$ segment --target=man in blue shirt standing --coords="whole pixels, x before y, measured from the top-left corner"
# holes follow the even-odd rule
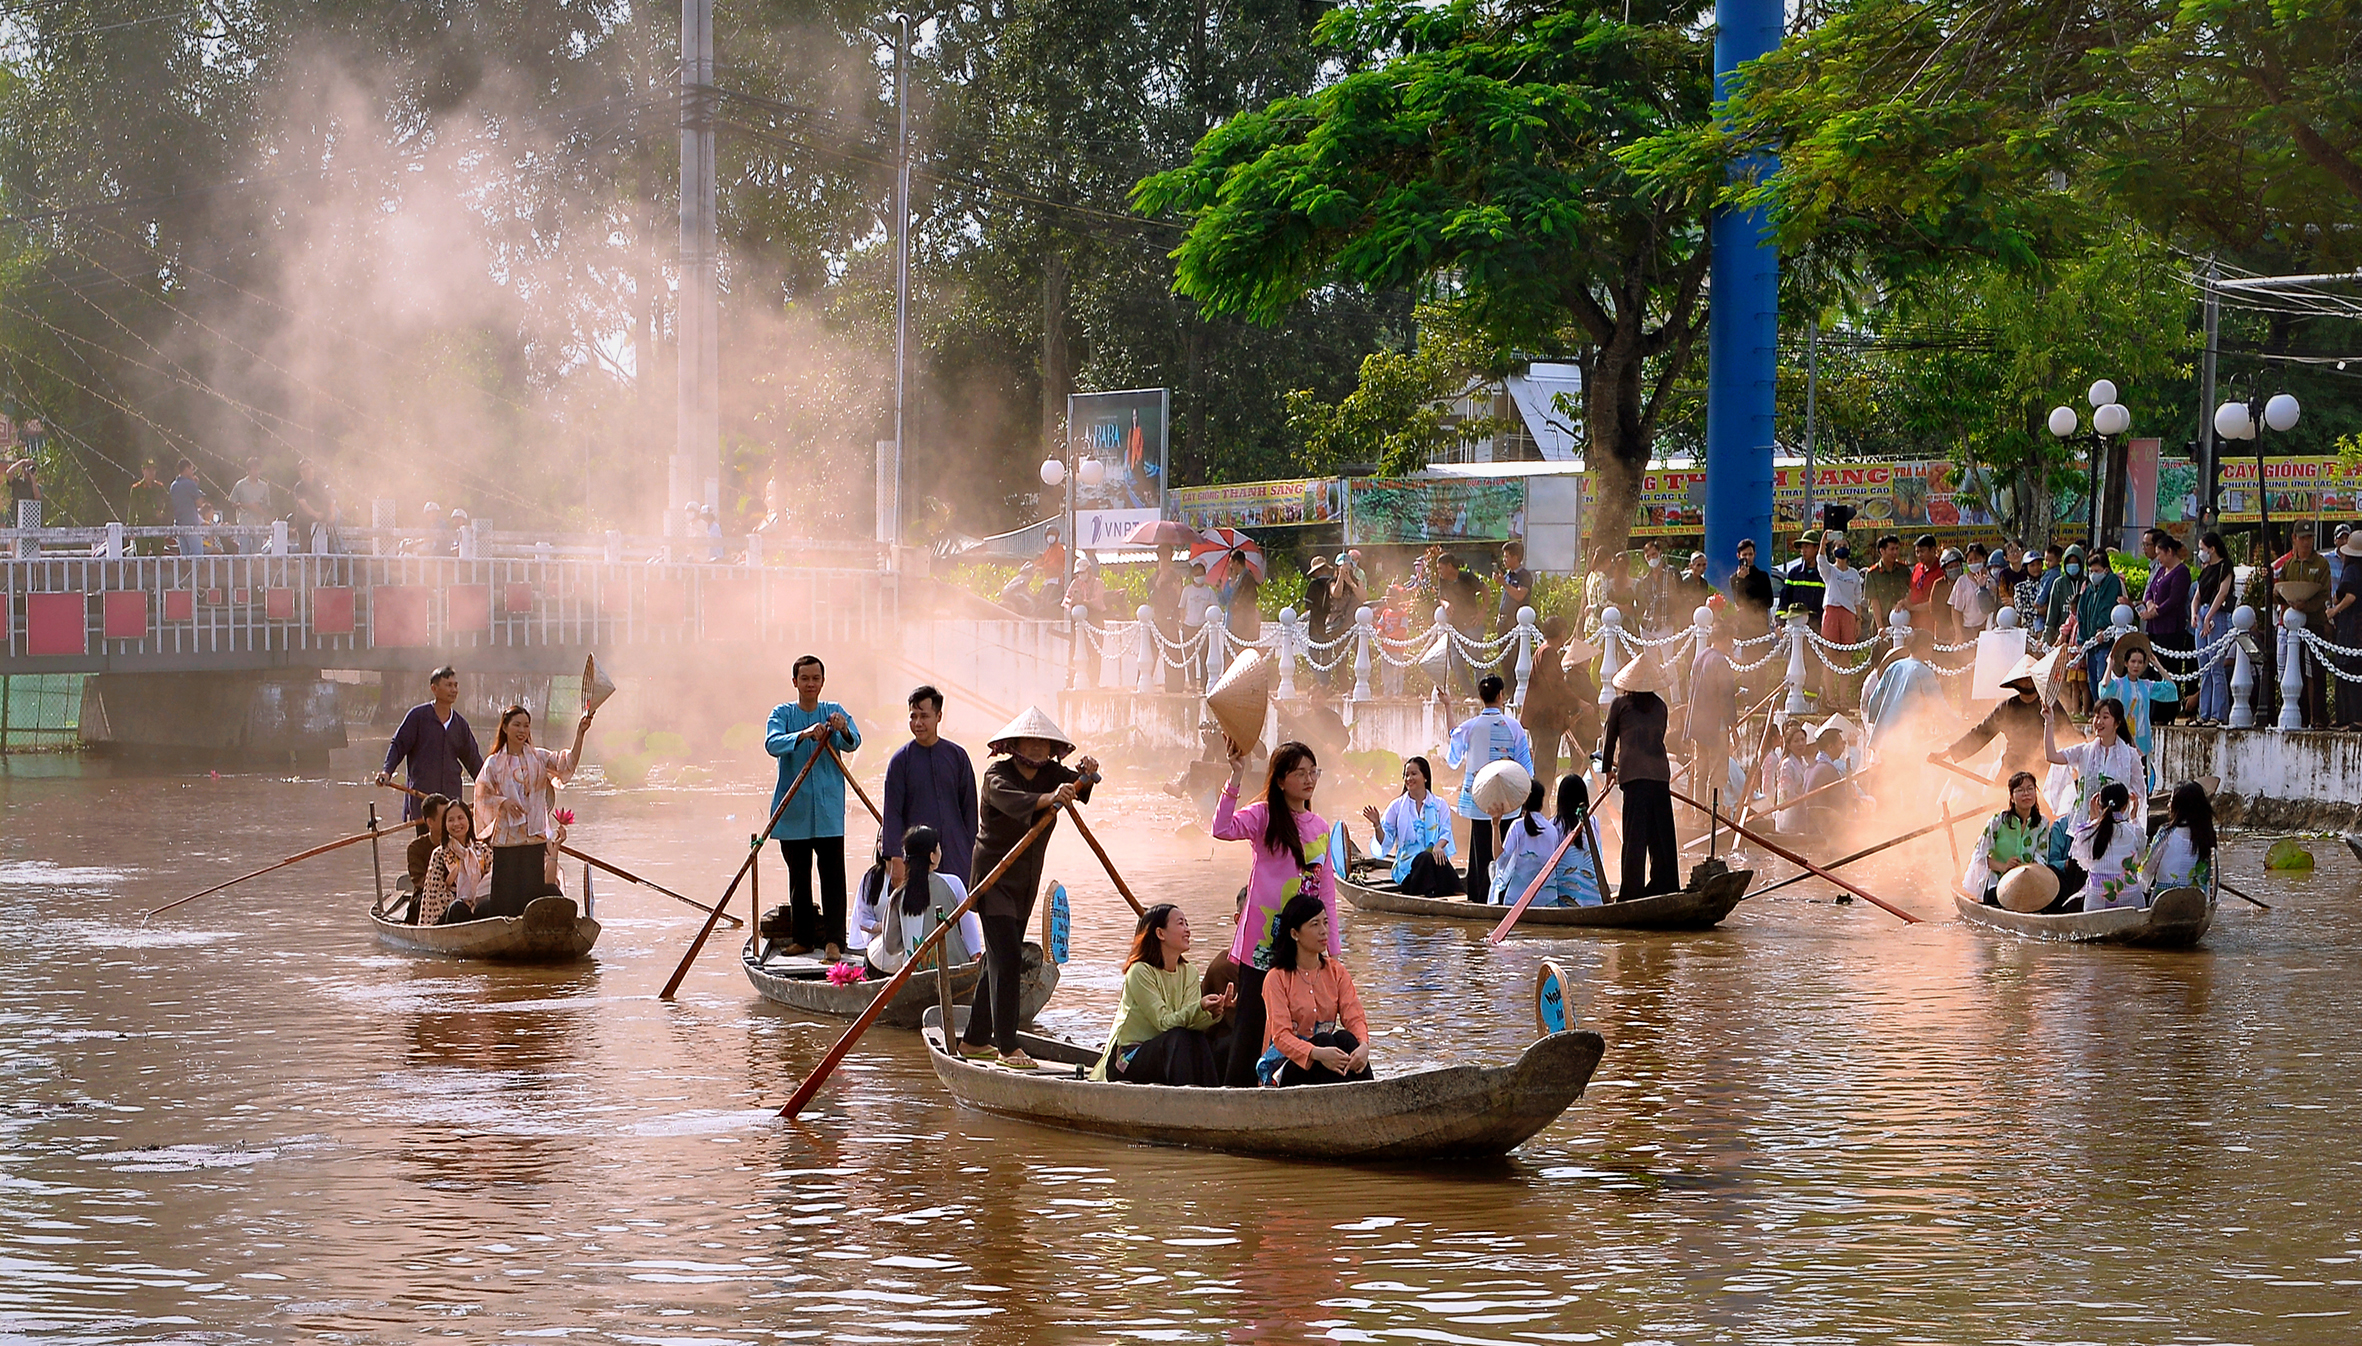
[[[1466,769],[1457,803],[1458,814],[1469,821],[1470,845],[1466,891],[1471,902],[1484,903],[1490,900],[1490,871],[1496,848],[1493,820],[1476,806],[1472,792],[1474,780],[1485,766],[1502,759],[1514,760],[1531,774],[1533,761],[1530,738],[1523,726],[1506,715],[1501,704],[1506,685],[1498,674],[1486,674],[1477,685],[1484,709],[1452,731],[1447,748],[1447,764]]]
[[[171,504],[174,527],[183,529],[179,541],[180,553],[185,556],[201,555],[203,550],[202,540],[197,530],[203,523],[199,507],[203,493],[192,461],[184,456],[176,462],[176,476],[167,489]]]
[[[408,786],[419,793],[405,797],[403,820],[418,818],[422,795],[439,794],[451,799],[465,799],[461,770],[463,766],[470,777],[481,774],[484,759],[467,721],[455,710],[458,688],[455,670],[447,665],[430,674],[430,701],[412,707],[393,736],[377,782],[388,784],[396,767],[408,759]]]
[[[825,739],[841,753],[855,751],[862,741],[850,715],[841,705],[819,699],[826,677],[822,660],[807,653],[790,667],[798,699],[774,708],[766,730],[766,750],[780,761],[772,804],[774,811],[799,773],[804,781],[772,829],[789,873],[792,924],[791,942],[783,952],[792,957],[820,950],[831,963],[842,958],[847,935],[847,884],[844,857],[845,775],[833,762],[815,763],[807,775],[803,769]],[[816,910],[813,898],[813,870],[818,867],[821,902]]]

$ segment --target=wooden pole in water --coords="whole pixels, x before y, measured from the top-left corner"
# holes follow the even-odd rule
[[[654,882],[612,863],[561,842],[558,847],[562,854],[575,858],[624,880],[660,893],[703,913],[712,914],[715,909],[685,895]],[[735,916],[723,913],[721,919],[734,928],[741,928],[744,923]]]
[[[1134,895],[1114,865],[1110,856],[1093,834],[1074,805],[1069,803],[1064,810],[1072,819],[1079,834],[1101,862],[1118,892],[1130,905],[1136,916],[1145,914],[1146,908]]]
[[[302,852],[257,870],[166,904],[143,914],[144,920],[184,904],[223,890],[262,875],[328,852],[382,835],[381,831],[373,828]]]
[[[1891,848],[1922,837],[1939,829],[1948,829],[1960,822],[1973,820],[1975,814],[1955,815],[1947,811],[1939,821],[1857,851],[1829,863],[1828,869],[1840,868]],[[1756,892],[1753,896],[1760,897],[1784,887],[1799,883],[1812,876],[1807,872],[1770,885]]]
[[[1734,822],[1725,821],[1740,835],[1748,838],[1772,853],[1802,867],[1845,891],[1862,898],[1908,923],[1919,923],[1920,919],[1835,876],[1801,856],[1774,843]],[[1694,807],[1702,807],[1698,802],[1674,791],[1674,797]]]
[[[792,1119],[800,1113],[847,1053],[887,1007],[928,952],[939,948],[947,930],[976,906],[982,894],[990,890],[1017,859],[1057,821],[1058,809],[1047,810],[951,914],[939,923],[904,964],[879,990],[863,1013],[850,1026],[781,1109],[779,1116]],[[948,1018],[943,1025],[947,1050],[951,1049],[952,1026]],[[946,977],[947,969],[937,967],[938,978]]]
[[[882,829],[883,825],[883,813],[867,794],[865,789],[849,770],[831,740],[823,739],[823,747],[839,772]],[[900,838],[886,838],[889,847],[899,847]]]
[[[758,861],[763,843],[778,824],[779,820],[820,758],[820,753],[814,752],[798,772],[776,806],[767,824],[756,836],[740,868],[718,903],[710,909],[708,918],[695,937],[683,959],[661,992],[659,999],[671,1000],[716,924],[723,916],[738,888]]]
[[[712,914],[715,909],[600,858],[560,842],[558,848],[561,852],[637,885],[656,891],[701,912]],[[427,797],[425,792],[390,781],[378,782],[382,786],[422,800]],[[735,928],[741,928],[744,922],[725,913],[721,918]]]

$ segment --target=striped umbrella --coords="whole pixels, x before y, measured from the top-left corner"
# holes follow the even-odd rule
[[[1194,562],[1205,561],[1209,582],[1219,587],[1235,580],[1238,569],[1243,566],[1259,582],[1266,577],[1267,561],[1258,544],[1241,531],[1229,528],[1212,528],[1204,531],[1191,546],[1190,559]]]

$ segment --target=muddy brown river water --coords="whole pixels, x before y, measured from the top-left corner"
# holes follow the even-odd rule
[[[656,1000],[694,915],[646,891],[601,882],[596,957],[565,969],[500,969],[403,955],[370,938],[368,849],[353,848],[141,923],[139,911],[359,827],[369,792],[320,780],[119,775],[54,759],[10,760],[0,793],[0,1340],[55,1342],[528,1340],[643,1343],[1100,1341],[2341,1343],[2362,1340],[2362,971],[2357,866],[2332,840],[2309,877],[2266,879],[2255,839],[2237,839],[2226,872],[2276,911],[2229,904],[2203,950],[2175,955],[2034,945],[1951,924],[1939,866],[1884,870],[1879,891],[1937,919],[1914,928],[1805,884],[1747,904],[1707,935],[1518,940],[1489,950],[1477,930],[1378,915],[1346,918],[1347,955],[1370,1005],[1378,1070],[1511,1057],[1534,1035],[1530,983],[1545,956],[1569,968],[1575,1015],[1609,1042],[1588,1095],[1507,1161],[1475,1166],[1336,1168],[1130,1146],[962,1112],[938,1088],[913,1035],[876,1030],[799,1124],[770,1113],[843,1027],[757,1000],[719,934],[673,1004]],[[717,894],[768,796],[760,783],[736,790],[577,792],[578,844],[690,893]],[[1142,899],[1181,901],[1204,930],[1225,920],[1244,854],[1183,833],[1177,802],[1133,786],[1091,810]],[[1044,1025],[1096,1039],[1112,1007],[1130,916],[1067,828],[1049,864],[1076,892],[1076,953]]]

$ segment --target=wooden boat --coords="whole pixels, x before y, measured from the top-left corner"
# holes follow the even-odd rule
[[[2187,948],[2195,946],[2208,931],[2217,911],[2217,900],[2197,888],[2185,887],[2161,891],[2149,906],[2053,914],[2021,913],[1987,905],[1956,891],[1955,906],[1965,922],[2025,937],[2059,941],[2103,943],[2152,948]]]
[[[387,919],[373,908],[369,915],[380,941],[411,951],[463,958],[526,963],[558,963],[587,957],[601,930],[598,921],[578,912],[574,900],[564,896],[545,896],[533,900],[519,917],[490,917],[448,925],[412,926]]]
[[[1586,1031],[1559,1032],[1539,1039],[1508,1067],[1448,1066],[1364,1082],[1253,1089],[1185,1088],[1095,1082],[1076,1077],[1098,1059],[1098,1048],[1020,1033],[1020,1046],[1044,1067],[1029,1073],[968,1061],[945,1049],[940,1010],[930,1006],[922,1029],[937,1076],[962,1105],[1050,1127],[1173,1146],[1319,1160],[1364,1161],[1491,1157],[1506,1153],[1552,1123],[1583,1092],[1605,1049],[1600,1035]]]
[[[872,980],[838,986],[826,981],[826,963],[819,959],[774,957],[766,962],[759,959],[756,942],[750,941],[742,951],[742,963],[751,984],[762,998],[797,1009],[844,1019],[856,1018],[870,1005],[884,981]],[[1061,977],[1056,963],[1045,958],[1039,945],[1028,941],[1024,947],[1019,1000],[1019,1023],[1031,1023],[1053,994]],[[918,1029],[924,1011],[937,1005],[937,972],[930,970],[909,977],[876,1022],[898,1028]],[[951,998],[964,1006],[981,976],[982,962],[981,958],[952,969]]]
[[[1572,929],[1647,930],[1703,930],[1720,923],[1745,896],[1755,874],[1749,870],[1731,870],[1715,876],[1696,888],[1592,907],[1527,907],[1516,928],[1545,927],[1554,932]],[[1489,926],[1498,923],[1506,911],[1503,907],[1456,898],[1408,896],[1391,883],[1365,884],[1339,878],[1340,892],[1360,910],[1474,922]]]

